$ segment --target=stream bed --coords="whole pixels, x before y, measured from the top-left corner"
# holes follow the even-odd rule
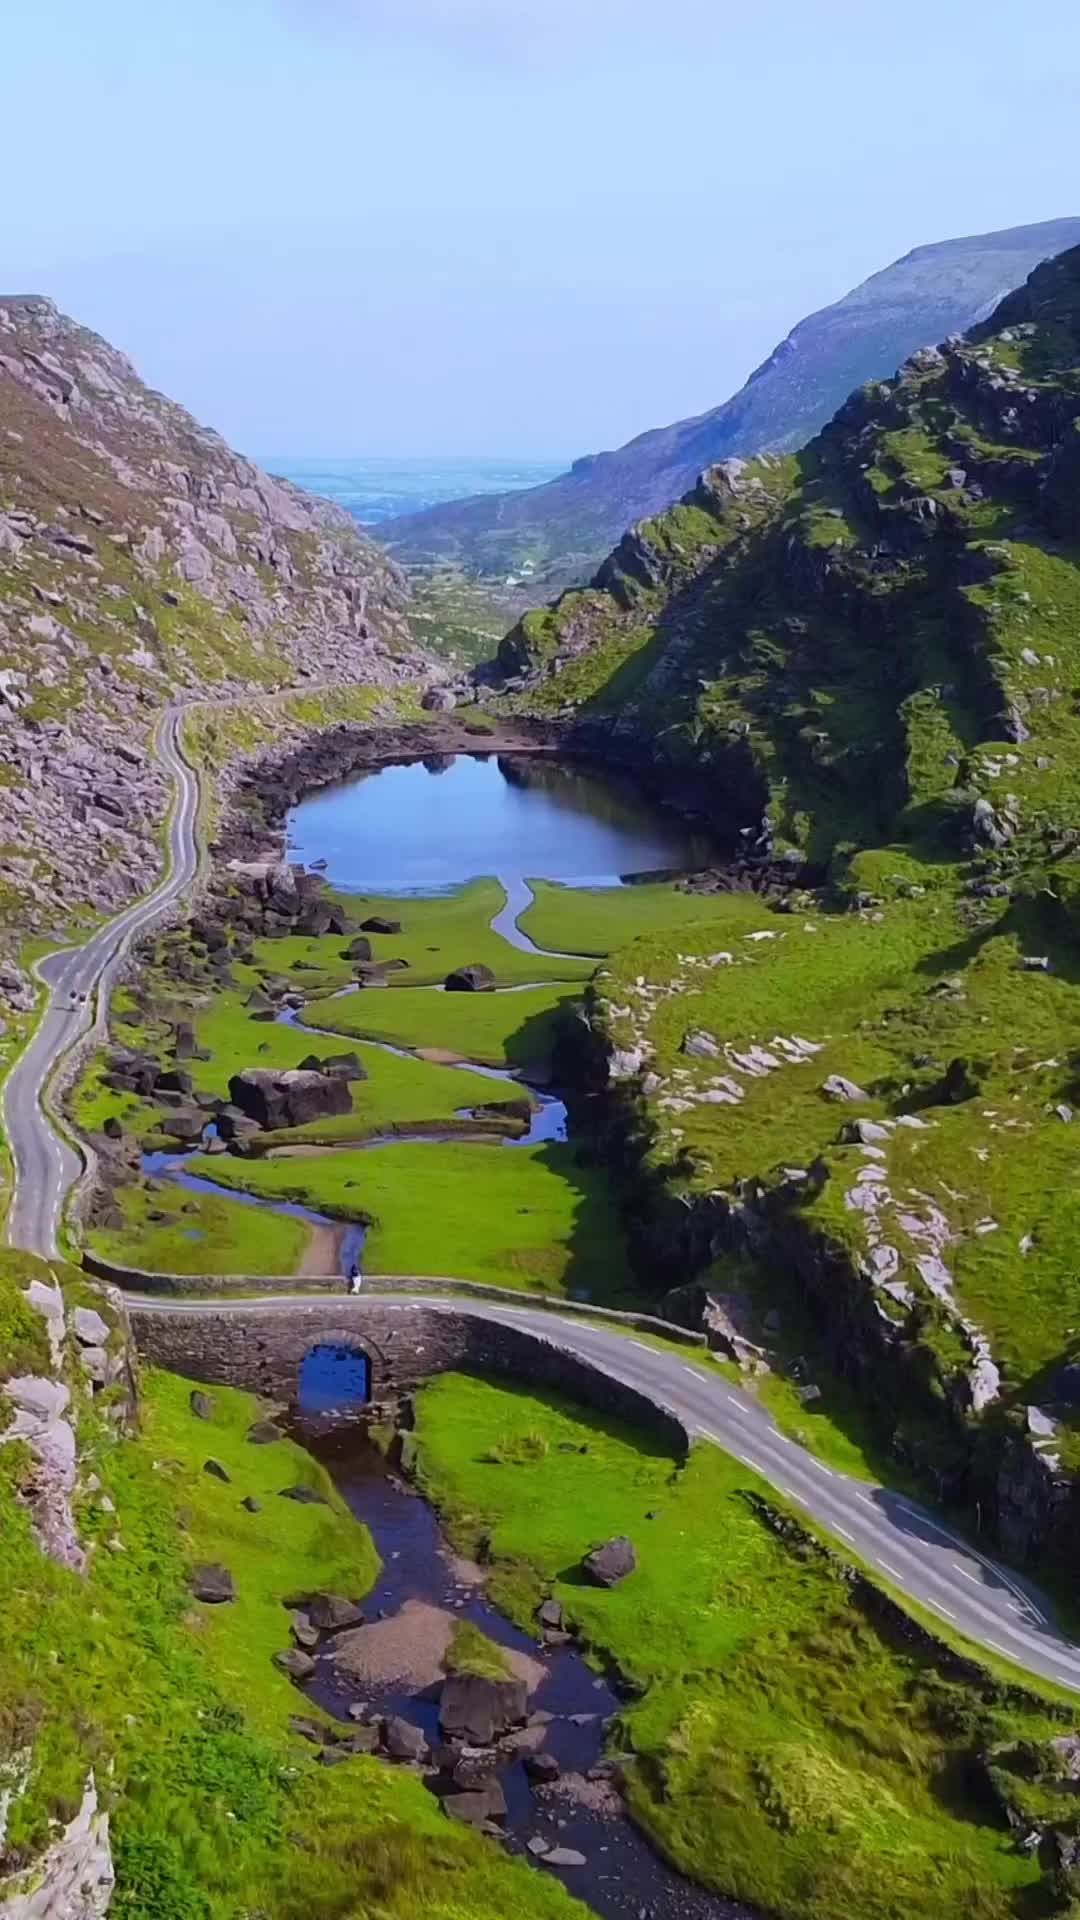
[[[493,1642],[540,1665],[544,1673],[529,1698],[529,1712],[553,1716],[542,1732],[542,1750],[555,1756],[570,1784],[533,1787],[520,1752],[497,1775],[506,1798],[506,1846],[541,1872],[557,1873],[569,1889],[607,1920],[752,1920],[750,1909],[693,1885],[661,1859],[621,1808],[611,1782],[585,1779],[604,1759],[608,1720],[621,1709],[616,1693],[571,1646],[547,1651],[492,1606],[471,1567],[456,1560],[442,1535],[434,1509],[396,1477],[356,1423],[321,1421],[318,1377],[309,1375],[294,1435],[324,1463],[354,1515],[370,1529],[383,1566],[379,1579],[362,1604],[367,1621],[396,1617],[412,1602],[473,1622]],[[350,1706],[360,1705],[373,1716],[399,1715],[422,1729],[431,1744],[438,1743],[438,1685],[417,1688],[405,1681],[359,1686],[324,1656],[304,1692],[351,1727]],[[527,1847],[530,1838],[584,1854],[585,1865],[549,1868]]]

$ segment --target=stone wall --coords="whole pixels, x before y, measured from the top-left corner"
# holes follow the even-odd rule
[[[295,1399],[303,1358],[315,1344],[339,1345],[360,1350],[370,1359],[370,1395],[375,1401],[415,1389],[434,1374],[453,1369],[555,1389],[601,1412],[646,1426],[681,1458],[688,1452],[689,1436],[679,1420],[641,1391],[626,1384],[533,1330],[471,1314],[464,1303],[444,1308],[360,1299],[319,1301],[279,1308],[194,1306],[189,1309],[130,1307],[130,1319],[140,1354],[149,1362],[203,1383],[236,1386],[279,1400]]]

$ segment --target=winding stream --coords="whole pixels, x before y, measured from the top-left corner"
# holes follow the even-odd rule
[[[446,1545],[433,1509],[388,1472],[383,1458],[347,1422],[335,1428],[304,1421],[303,1408],[294,1435],[324,1462],[353,1513],[369,1528],[383,1564],[380,1578],[362,1603],[367,1620],[395,1616],[410,1602],[420,1602],[471,1622],[498,1645],[542,1663],[544,1676],[529,1698],[530,1711],[552,1716],[541,1737],[544,1751],[555,1755],[569,1784],[535,1789],[526,1773],[524,1752],[498,1771],[508,1808],[503,1825],[508,1848],[542,1872],[555,1873],[605,1920],[754,1920],[748,1908],[691,1884],[661,1859],[619,1806],[612,1784],[585,1777],[603,1764],[608,1721],[622,1706],[612,1687],[571,1647],[546,1652],[501,1614]],[[423,1729],[430,1742],[438,1742],[438,1688],[360,1687],[324,1657],[305,1691],[324,1708],[351,1725],[350,1706],[359,1704],[373,1715],[399,1715]],[[583,1867],[545,1867],[527,1847],[534,1837],[585,1855]]]
[[[381,1577],[363,1604],[367,1621],[397,1617],[409,1605],[472,1621],[493,1642],[537,1664],[529,1711],[544,1716],[542,1747],[557,1759],[570,1785],[533,1786],[521,1751],[498,1772],[506,1799],[505,1844],[539,1872],[555,1872],[605,1920],[751,1920],[747,1909],[695,1886],[663,1862],[629,1818],[603,1766],[608,1724],[621,1705],[611,1685],[572,1646],[546,1649],[504,1617],[488,1600],[477,1571],[454,1561],[430,1506],[394,1477],[357,1422],[340,1417],[342,1391],[363,1399],[367,1374],[344,1389],[327,1350],[325,1378],[319,1381],[320,1349],[305,1370],[295,1436],[323,1460],[352,1511],[370,1530],[382,1563]],[[480,874],[496,872],[507,897],[490,924],[512,946],[537,957],[535,985],[544,985],[544,953],[517,923],[533,898],[527,875],[587,885],[619,886],[622,874],[703,865],[713,849],[682,820],[647,805],[628,785],[545,761],[531,763],[479,754],[382,768],[320,792],[296,809],[289,822],[290,847],[338,889],[401,895],[444,891]],[[351,1705],[374,1717],[399,1714],[438,1742],[438,1684],[421,1687],[406,1680],[362,1690],[333,1664],[331,1641],[305,1690],[349,1726]],[[501,1143],[507,1148],[567,1139],[567,1107],[558,1090],[536,1084],[519,1072],[462,1059],[446,1065],[528,1093],[535,1105],[526,1131]],[[337,1234],[342,1273],[360,1262],[364,1231],[298,1205],[228,1190],[240,1204],[268,1207]],[[183,1187],[221,1197],[221,1187],[185,1170],[185,1154],[173,1150],[144,1156],[144,1169]],[[544,1844],[584,1855],[584,1865],[547,1867],[538,1849]],[[325,1046],[330,1032],[308,1027],[294,1008],[277,1016]],[[411,1049],[365,1039],[361,1044],[413,1059]],[[448,1137],[433,1130],[389,1136],[396,1141]]]

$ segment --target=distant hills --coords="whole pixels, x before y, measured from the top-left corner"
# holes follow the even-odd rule
[[[797,449],[822,427],[853,389],[872,379],[888,376],[919,346],[935,343],[984,319],[1011,287],[1022,283],[1040,261],[1080,242],[1080,218],[1068,218],[941,242],[917,248],[856,287],[842,299],[800,321],[734,396],[700,416],[642,433],[619,449],[580,458],[567,473],[539,487],[466,499],[383,522],[378,532],[397,558],[410,566],[449,565],[476,580],[504,585],[508,576],[526,574],[521,595],[526,603],[542,601],[560,587],[586,580],[629,523],[661,511],[688,490],[706,467],[729,457]]]

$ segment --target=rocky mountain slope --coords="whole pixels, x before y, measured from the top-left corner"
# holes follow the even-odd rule
[[[895,379],[862,387],[804,452],[714,467],[678,506],[626,534],[590,587],[526,617],[500,647],[507,701],[561,718],[578,741],[636,761],[706,810],[767,899],[732,896],[727,926],[637,942],[598,983],[591,1022],[641,1244],[652,1275],[701,1276],[751,1343],[765,1349],[785,1274],[843,1370],[857,1377],[900,1445],[959,1496],[977,1497],[1011,1551],[1074,1553],[1080,1413],[1075,1270],[1080,862],[1080,247],[1042,266],[979,327],[914,354]]]
[[[397,557],[411,565],[452,564],[471,576],[502,584],[507,575],[533,570],[517,587],[531,605],[567,583],[586,580],[610,545],[632,520],[661,511],[693,484],[704,467],[730,456],[797,448],[819,429],[855,385],[890,374],[916,348],[976,323],[1042,259],[1080,241],[1080,219],[1064,219],[920,247],[861,284],[839,301],[801,321],[729,400],[695,418],[644,433],[615,451],[583,457],[566,474],[541,487],[457,502],[387,522],[380,531]]]
[[[397,569],[342,511],[264,473],[171,401],[144,386],[126,357],[39,297],[0,298],[0,899],[0,924],[44,929],[118,905],[152,880],[160,861],[158,841],[166,795],[147,747],[155,715],[169,699],[331,680],[392,684],[418,667],[404,620],[405,590]]]

